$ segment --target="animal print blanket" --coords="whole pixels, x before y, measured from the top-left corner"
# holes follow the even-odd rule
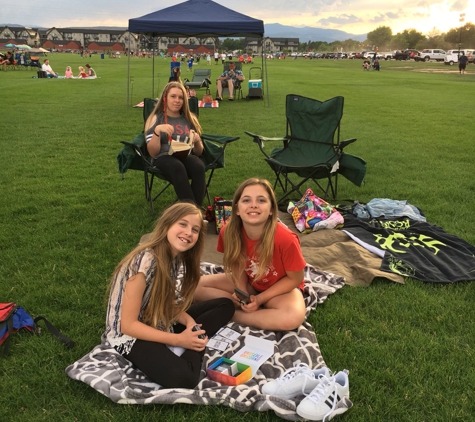
[[[214,405],[219,404],[230,407],[242,412],[253,410],[263,411],[272,410],[281,418],[289,420],[296,420],[300,419],[296,412],[296,408],[303,396],[288,400],[261,394],[261,387],[269,380],[280,376],[288,369],[300,363],[305,363],[314,368],[325,365],[315,334],[309,323],[305,322],[296,330],[287,332],[276,332],[261,330],[229,322],[228,327],[242,334],[224,353],[207,348],[202,365],[202,377],[196,389],[164,389],[149,380],[111,347],[107,345],[104,341],[83,357],[66,368],[67,375],[73,379],[82,381],[119,404],[163,404],[184,403],[200,405]],[[274,354],[259,369],[252,379],[245,383],[237,386],[225,386],[206,377],[206,368],[216,359],[221,356],[229,358],[244,346],[244,338],[248,334],[274,341]],[[305,269],[305,281],[304,296],[308,315],[331,294],[344,286],[344,277],[320,271],[308,265]],[[224,271],[222,267],[207,263],[201,264],[203,274],[220,273]]]

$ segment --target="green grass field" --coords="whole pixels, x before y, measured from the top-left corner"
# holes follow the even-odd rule
[[[218,421],[280,421],[272,412],[243,414],[223,406],[118,406],[83,383],[69,380],[63,369],[98,344],[105,322],[105,290],[115,265],[155,223],[143,194],[143,174],[129,170],[122,181],[116,159],[122,140],[132,140],[142,129],[142,110],[127,106],[127,58],[101,60],[99,54],[85,60],[76,55],[54,54],[49,56],[53,69],[62,75],[69,64],[77,74],[77,67],[89,62],[101,78],[94,80],[51,80],[31,78],[36,72],[24,70],[0,72],[0,85],[3,96],[0,124],[3,159],[0,180],[2,189],[0,211],[0,301],[16,301],[34,316],[44,315],[78,344],[73,350],[67,350],[49,334],[36,337],[23,333],[13,335],[10,357],[0,357],[0,421]],[[475,245],[475,212],[473,118],[474,66],[469,64],[467,75],[441,63],[383,62],[381,72],[363,72],[360,61],[304,60],[268,61],[270,108],[261,101],[223,101],[218,109],[200,109],[200,121],[206,133],[242,136],[227,149],[227,166],[215,174],[210,194],[230,198],[239,183],[250,176],[272,177],[258,150],[244,131],[279,137],[285,134],[284,104],[286,94],[295,93],[323,100],[338,95],[346,97],[341,139],[358,138],[346,151],[362,157],[368,162],[367,183],[360,189],[341,178],[339,197],[366,202],[376,197],[404,199],[421,208],[429,221]],[[333,370],[349,369],[352,409],[337,419],[342,421],[437,422],[473,420],[475,405],[470,397],[475,386],[474,283],[438,286],[408,279],[404,286],[378,279],[368,288],[345,287],[330,298],[310,316],[326,363]],[[145,97],[158,95],[168,78],[170,61],[157,58],[153,71],[151,59],[132,59],[130,103],[138,103]],[[175,199],[170,189],[155,206],[159,212]],[[221,66],[212,65],[212,80],[221,72]]]

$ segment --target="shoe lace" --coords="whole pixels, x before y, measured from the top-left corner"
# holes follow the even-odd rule
[[[305,377],[304,383],[302,387],[302,393],[304,393],[305,387],[307,382],[309,378],[313,378],[314,376],[313,372],[306,363],[301,363],[295,367],[291,368],[284,372],[282,376],[276,379],[279,384],[283,384],[292,379],[296,377],[301,375]]]
[[[318,376],[320,382],[311,393],[308,394],[307,397],[308,398],[315,403],[318,403],[326,399],[332,391],[336,393],[333,394],[333,402],[331,407],[329,411],[323,416],[322,422],[325,422],[327,417],[332,414],[336,407],[337,403],[337,398],[335,381],[335,377],[327,377],[322,374]]]

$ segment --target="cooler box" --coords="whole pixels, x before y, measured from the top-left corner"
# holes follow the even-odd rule
[[[249,89],[254,88],[262,88],[262,81],[261,79],[257,79],[255,80],[249,80],[248,83],[248,87]]]

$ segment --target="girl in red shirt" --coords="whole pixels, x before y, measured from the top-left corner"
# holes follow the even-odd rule
[[[302,255],[298,236],[277,220],[278,214],[277,201],[271,185],[267,180],[253,178],[247,180],[240,185],[234,195],[231,216],[227,224],[219,233],[217,250],[224,253],[223,261],[225,274],[216,274],[203,276],[195,293],[195,300],[201,301],[219,297],[229,297],[234,300],[237,308],[232,321],[262,329],[282,331],[296,329],[305,319],[305,305],[301,290],[303,286],[305,261]],[[236,296],[235,287],[250,294],[250,302],[246,304]]]

